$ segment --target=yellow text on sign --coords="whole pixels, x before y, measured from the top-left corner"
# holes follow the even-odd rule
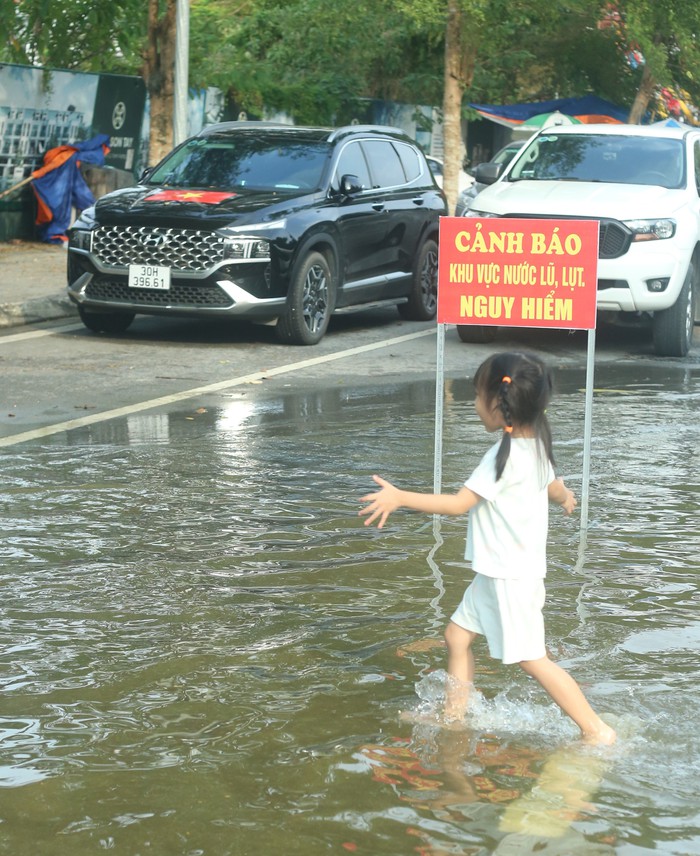
[[[550,235],[534,232],[528,235],[529,246],[525,246],[525,235],[521,232],[493,231],[483,234],[481,223],[477,223],[473,234],[465,230],[459,231],[454,238],[455,248],[461,253],[504,254],[512,255],[527,253],[531,255],[561,255],[576,256],[582,251],[582,238],[576,234],[570,234],[563,237],[559,236],[557,226]]]
[[[584,268],[580,266],[568,266],[557,270],[552,263],[548,265],[534,265],[527,262],[501,265],[495,263],[450,263],[449,272],[449,283],[453,285],[478,283],[488,285],[513,285],[557,287],[561,286],[566,288],[585,287]]]
[[[494,295],[461,295],[460,300],[460,314],[462,318],[470,318],[495,320],[502,319],[511,320],[516,298]],[[523,321],[571,321],[573,317],[573,302],[572,298],[536,297],[521,297],[520,302],[520,316]]]

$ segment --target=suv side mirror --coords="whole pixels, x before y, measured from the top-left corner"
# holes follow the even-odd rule
[[[351,174],[344,174],[341,179],[340,184],[340,191],[342,195],[349,196],[361,192],[364,188],[358,176]]]
[[[486,185],[491,185],[499,178],[503,170],[503,165],[489,162],[485,162],[477,166],[475,174],[475,180],[479,183]]]

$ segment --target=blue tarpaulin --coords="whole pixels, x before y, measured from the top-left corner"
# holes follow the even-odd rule
[[[93,204],[95,199],[80,171],[80,163],[88,163],[101,166],[108,151],[109,135],[99,134],[89,140],[53,148],[44,155],[44,165],[33,173],[32,186],[37,199],[37,212],[36,223],[41,241],[52,243],[57,243],[66,240],[66,231],[70,225],[73,208],[81,211]]]
[[[471,103],[469,105],[483,116],[504,125],[514,127],[537,115],[558,111],[566,115],[574,117],[585,123],[610,122],[626,123],[629,112],[593,94],[578,98],[563,98],[546,101],[506,105],[492,105]]]

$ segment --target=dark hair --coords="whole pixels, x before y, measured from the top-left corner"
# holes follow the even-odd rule
[[[496,458],[496,480],[500,479],[510,454],[512,428],[514,424],[528,426],[541,443],[547,458],[554,464],[551,432],[546,414],[552,391],[552,380],[550,371],[540,358],[532,354],[517,352],[507,352],[492,355],[479,366],[474,377],[474,385],[477,393],[486,401],[497,406],[503,415],[506,426]]]

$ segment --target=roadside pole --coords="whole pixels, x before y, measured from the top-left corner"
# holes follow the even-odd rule
[[[176,23],[173,114],[173,140],[175,147],[185,140],[187,136],[187,119],[189,64],[189,0],[176,0]]]

